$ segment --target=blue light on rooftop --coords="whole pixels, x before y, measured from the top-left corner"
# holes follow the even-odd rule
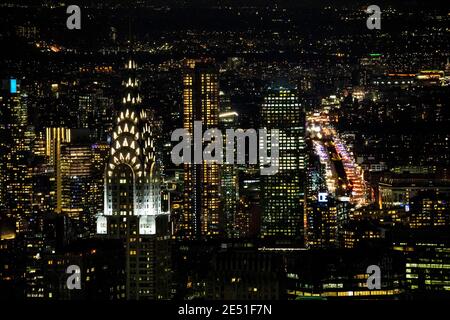
[[[10,79],[10,93],[17,93],[17,83],[16,79]]]

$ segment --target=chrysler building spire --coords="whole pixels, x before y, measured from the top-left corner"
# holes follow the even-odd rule
[[[106,170],[105,185],[105,215],[121,215],[152,216],[160,214],[160,201],[159,178],[157,172],[153,137],[149,117],[146,110],[141,105],[141,97],[139,91],[140,83],[136,76],[137,65],[134,60],[130,59],[126,62],[125,69],[126,76],[123,82],[124,93],[122,104],[113,133],[110,155]],[[124,184],[128,186],[127,199],[123,199],[118,191],[124,188]],[[126,202],[126,210],[124,206]]]
[[[152,298],[155,278],[154,268],[150,267],[153,260],[152,242],[156,241],[156,234],[163,232],[164,226],[159,232],[157,225],[163,225],[168,216],[161,214],[160,185],[158,170],[155,157],[154,140],[149,112],[143,107],[139,89],[140,83],[136,75],[137,65],[133,59],[129,59],[125,64],[122,105],[116,120],[115,127],[113,131],[110,152],[105,171],[104,212],[97,217],[97,233],[106,237],[123,240],[126,256],[126,290],[125,295],[127,299],[141,299]],[[148,263],[144,268],[140,262],[140,257],[144,257]]]

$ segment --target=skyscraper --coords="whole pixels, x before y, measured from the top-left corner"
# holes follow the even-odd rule
[[[32,182],[31,168],[29,163],[32,152],[32,143],[34,136],[34,129],[28,125],[28,96],[26,92],[15,79],[9,79],[4,82],[2,93],[0,97],[1,121],[1,141],[0,145],[5,153],[2,160],[1,169],[2,178],[0,196],[0,200],[4,201],[10,213],[16,220],[16,229],[20,232],[25,231],[27,217],[31,212],[32,196],[31,198]]]
[[[109,149],[109,145],[98,143],[94,144],[86,143],[79,143],[75,144],[71,143],[62,147],[61,156],[62,206],[61,204],[62,212],[77,222],[78,228],[77,232],[81,235],[89,235],[95,232],[95,215],[102,210],[103,202],[103,182],[104,166]]]
[[[123,240],[126,253],[126,279],[125,298],[133,300],[157,298],[164,295],[156,293],[157,269],[165,259],[165,255],[157,253],[159,238],[167,240],[168,215],[161,214],[159,179],[158,169],[156,164],[151,123],[147,112],[141,105],[141,97],[139,93],[140,82],[136,77],[136,63],[130,59],[126,64],[126,77],[123,83],[124,88],[123,105],[117,119],[106,169],[104,199],[104,213],[98,216],[97,225],[97,233],[110,238]]]
[[[238,169],[236,165],[223,163],[221,167],[221,193],[224,231],[227,237],[240,237],[236,223],[237,206],[239,199],[239,184]],[[221,91],[220,92],[220,111],[219,120],[221,129],[224,133],[226,129],[236,129],[238,112],[233,111],[231,105],[230,96]],[[226,145],[226,135],[224,135],[224,145]]]
[[[337,234],[338,230],[337,215],[338,210],[343,206],[328,193],[326,182],[326,165],[320,162],[320,158],[312,152],[313,146],[309,146],[308,161],[306,177],[305,199],[304,210],[304,225],[305,247],[328,247],[337,245]]]
[[[54,191],[56,194],[56,205],[55,212],[61,213],[62,209],[62,186],[61,163],[61,149],[62,145],[71,141],[71,130],[67,128],[59,127],[46,128],[46,156],[49,157],[49,165],[53,166],[55,183],[56,187]]]
[[[184,164],[184,190],[183,211],[179,228],[179,235],[184,238],[218,237],[221,233],[220,200],[220,177],[219,164],[202,162],[202,164]],[[193,135],[194,122],[201,121],[204,130],[211,128],[217,128],[219,124],[219,96],[218,71],[211,61],[199,60],[186,60],[183,77],[183,97],[184,119],[184,127]]]
[[[112,99],[103,95],[103,89],[91,88],[78,97],[79,110],[78,119],[78,127],[89,129],[90,133],[89,132],[90,138],[94,141],[106,141],[108,133],[111,129],[112,125],[113,103]]]
[[[305,115],[298,99],[296,90],[292,88],[275,87],[270,89],[264,99],[261,112],[262,126],[268,130],[279,129],[279,172],[273,175],[266,175],[261,177],[261,201],[263,209],[261,227],[261,237],[265,238],[275,236],[281,238],[300,239],[302,235],[305,177]]]
[[[61,160],[62,192],[62,212],[66,214],[71,218],[77,220],[81,220],[88,203],[89,187],[89,181],[92,173],[91,164],[92,159],[90,146],[86,145],[71,145],[63,148]]]

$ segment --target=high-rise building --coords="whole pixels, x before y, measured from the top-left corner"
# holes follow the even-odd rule
[[[97,143],[93,144],[87,143],[71,143],[62,147],[61,156],[62,202],[62,212],[66,214],[73,219],[78,220],[81,228],[78,232],[89,231],[94,231],[95,221],[94,217],[103,208],[103,200],[104,168],[109,151],[109,145],[106,143]]]
[[[91,235],[95,230],[95,216],[103,207],[104,166],[109,152],[109,145],[105,142],[91,143],[82,141],[83,131],[78,135],[76,130],[60,127],[48,127],[45,132],[45,143],[43,151],[38,140],[35,144],[34,149],[35,154],[40,156],[41,152],[48,160],[48,164],[36,172],[36,181],[41,182],[43,177],[50,176],[50,188],[49,199],[53,199],[55,212],[67,214],[70,218],[75,219],[80,227],[80,234],[88,231]]]
[[[90,145],[67,145],[62,148],[61,165],[61,177],[62,183],[61,206],[62,212],[72,219],[77,222],[78,230],[77,230],[80,235],[92,230],[94,225],[94,213],[90,209],[90,205],[96,205],[90,202],[93,189],[91,189],[93,176],[92,155],[92,150]]]
[[[9,84],[8,81],[4,80],[1,87],[0,104],[1,108],[0,109],[0,209],[6,209],[6,198],[7,190],[6,192],[7,182],[7,155],[10,149],[11,145],[8,127],[8,119],[9,113],[6,108],[6,104],[9,98],[8,95],[9,94],[8,89]]]
[[[0,97],[1,121],[1,141],[0,145],[2,149],[1,178],[0,199],[2,203],[5,203],[7,211],[16,219],[16,230],[19,232],[25,231],[27,218],[31,211],[32,197],[31,199],[32,183],[32,176],[31,167],[29,162],[32,154],[32,144],[34,137],[34,128],[28,125],[28,95],[21,87],[19,82],[15,79],[10,79],[3,82],[2,91]]]
[[[239,234],[236,222],[237,206],[239,199],[239,182],[238,169],[237,165],[224,163],[221,167],[221,196],[222,201],[221,205],[223,214],[223,223],[225,235],[230,238],[235,238],[239,237]],[[235,130],[237,125],[237,112],[233,111],[229,95],[221,91],[220,94],[220,110],[219,119],[220,127],[223,133],[227,129],[231,129]],[[223,145],[226,145],[226,135],[223,135],[224,140]]]
[[[89,220],[93,221],[98,212],[102,212],[104,207],[104,190],[105,186],[104,179],[105,165],[108,159],[110,151],[110,145],[106,142],[98,142],[91,145],[91,162],[91,173],[88,198],[88,210]],[[96,232],[95,228],[89,230],[92,232]],[[90,228],[91,226],[90,221],[88,224]]]
[[[106,141],[107,136],[112,128],[112,119],[113,103],[112,99],[104,96],[103,94],[103,90],[99,89],[91,89],[78,97],[79,108],[78,123],[78,127],[89,129],[90,133],[90,138],[94,141]]]
[[[141,107],[141,97],[139,93],[140,83],[136,76],[136,64],[133,60],[129,60],[126,65],[126,78],[123,83],[124,89],[123,106],[117,118],[114,130],[110,153],[105,172],[104,212],[97,217],[97,233],[108,238],[123,240],[126,253],[126,299],[133,300],[161,298],[167,298],[167,291],[159,292],[158,279],[164,279],[168,272],[168,215],[161,213],[159,174],[155,158],[154,141],[151,124],[146,110]]]
[[[49,159],[49,165],[53,167],[53,176],[55,183],[54,182],[55,187],[53,191],[55,194],[56,201],[56,205],[55,212],[61,213],[62,209],[62,184],[61,161],[61,149],[63,145],[71,141],[71,130],[67,128],[59,127],[46,128],[46,155]]]
[[[218,163],[207,163],[203,160],[201,164],[184,164],[184,190],[183,211],[179,228],[179,235],[184,238],[218,237],[221,233],[220,200],[220,168]],[[197,60],[186,60],[183,77],[183,97],[184,119],[184,128],[188,130],[190,134],[194,134],[194,122],[201,122],[203,130],[219,127],[219,96],[218,71],[211,61]]]
[[[305,159],[306,155],[305,136],[305,115],[298,99],[296,90],[291,88],[276,87],[270,88],[264,99],[261,112],[262,126],[268,130],[279,129],[279,165],[278,172],[273,175],[265,175],[261,177],[261,200],[262,208],[261,237],[265,238],[274,236],[295,239],[301,239],[303,230],[303,212],[305,181]]]
[[[260,235],[261,225],[261,192],[260,194],[261,186],[261,182],[258,169],[252,165],[247,166],[249,167],[239,171],[239,201],[237,207],[234,224],[235,232],[238,238],[255,238]]]
[[[337,239],[337,210],[336,201],[329,195],[325,179],[326,173],[325,164],[321,163],[318,156],[311,152],[309,153],[306,177],[306,182],[304,214],[304,224],[305,246],[310,247],[326,247],[332,245],[336,245]]]

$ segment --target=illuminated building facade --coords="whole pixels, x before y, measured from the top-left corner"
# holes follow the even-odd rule
[[[404,275],[404,258],[397,252],[388,251],[384,252],[378,249],[367,249],[343,250],[332,248],[334,249],[310,250],[301,250],[286,254],[286,299],[291,300],[356,300],[399,299],[404,293],[401,281]],[[368,289],[367,282],[369,275],[366,268],[371,265],[378,265],[382,271],[381,289]]]
[[[91,234],[95,233],[95,215],[102,210],[103,202],[104,180],[103,176],[104,172],[104,165],[110,147],[106,144],[97,143],[95,144],[71,144],[62,147],[61,158],[62,202],[62,213],[66,214],[76,222],[79,228],[78,231],[81,234]]]
[[[365,244],[369,242],[374,243],[378,240],[385,238],[385,230],[376,224],[369,221],[362,220],[360,221],[349,221],[344,224],[339,226],[338,233],[338,239],[340,248],[352,249]]]
[[[11,140],[9,136],[8,123],[9,112],[6,107],[8,102],[9,102],[11,93],[9,80],[3,80],[2,83],[0,99],[0,165],[0,209],[6,209],[7,182],[7,155],[10,150],[11,146]]]
[[[325,164],[322,164],[318,156],[310,152],[308,155],[308,168],[306,176],[305,213],[304,219],[305,245],[308,247],[319,247],[328,246],[336,244],[337,228],[337,209],[334,203],[334,199],[330,198],[328,192],[325,179]]]
[[[221,234],[220,199],[220,169],[219,164],[202,162],[202,164],[184,164],[184,180],[183,211],[179,228],[179,235],[183,238],[217,237]],[[183,95],[184,127],[193,135],[194,121],[202,121],[203,130],[219,127],[219,95],[218,72],[212,61],[186,60],[183,77]]]
[[[275,236],[299,239],[303,237],[303,206],[304,202],[306,145],[305,144],[305,115],[299,102],[296,90],[279,87],[270,90],[264,99],[262,106],[262,127],[269,129],[279,129],[279,169],[277,174],[261,176],[261,201],[263,210],[262,217],[261,234],[262,238]]]
[[[126,253],[126,299],[131,300],[149,299],[161,297],[155,290],[157,279],[164,275],[158,274],[158,267],[162,265],[165,256],[157,251],[161,246],[158,240],[167,241],[168,215],[161,214],[160,192],[158,168],[155,160],[154,139],[150,120],[146,110],[141,107],[141,98],[139,94],[139,81],[136,77],[136,64],[133,60],[129,60],[126,65],[126,79],[123,83],[124,89],[123,106],[118,116],[105,173],[104,211],[97,219],[97,233],[109,238],[123,239]]]
[[[450,204],[447,198],[438,192],[429,191],[420,193],[411,199],[411,204],[406,207],[409,227],[415,229],[449,227],[450,225]]]
[[[91,151],[89,146],[75,146],[71,145],[63,148],[62,153],[61,169],[62,183],[62,212],[66,214],[71,218],[77,220],[82,216],[84,209],[87,205],[87,201],[89,182],[89,178],[91,174]]]
[[[235,231],[238,238],[255,238],[259,236],[261,227],[261,208],[260,197],[261,183],[258,169],[249,167],[244,170],[240,171],[239,184],[239,189],[240,191],[235,220]]]
[[[28,95],[21,87],[19,82],[15,79],[4,80],[0,97],[1,121],[1,146],[4,152],[0,172],[2,176],[0,200],[6,205],[12,217],[16,218],[16,230],[22,233],[26,228],[26,221],[31,211],[32,174],[29,162],[32,152],[32,144],[34,137],[34,129],[28,125]]]
[[[86,221],[90,233],[96,234],[96,223],[95,218],[98,212],[103,212],[104,208],[104,200],[105,178],[104,176],[105,172],[105,163],[107,162],[110,152],[110,145],[106,142],[98,142],[91,145],[91,169],[92,175],[90,180],[88,200],[88,221]]]
[[[227,237],[238,237],[239,235],[237,224],[237,205],[239,198],[239,186],[238,167],[233,164],[228,164],[224,163],[221,167],[221,184],[222,206],[224,230]],[[227,129],[233,129],[237,128],[237,112],[233,111],[231,105],[230,96],[220,91],[220,112],[219,117],[220,127],[223,133]],[[223,145],[226,145],[226,135],[224,135],[224,140]]]
[[[108,143],[85,143],[75,142],[78,138],[75,130],[62,127],[48,127],[45,131],[45,147],[42,151],[41,141],[37,140],[34,150],[37,156],[44,155],[47,159],[47,165],[41,170],[35,173],[37,182],[50,175],[50,182],[51,190],[49,196],[53,200],[52,209],[57,213],[63,213],[74,219],[80,227],[80,233],[88,232],[91,234],[95,233],[95,214],[103,209],[104,165],[110,149]],[[35,194],[39,196],[40,192]]]
[[[450,252],[448,230],[437,231],[429,229],[421,231],[414,230],[413,237],[409,235],[400,235],[393,243],[393,250],[401,252],[405,258],[404,269],[405,267],[405,288],[407,293],[410,297],[422,299],[445,298],[450,297]]]
[[[78,99],[80,113],[78,116],[78,128],[85,128],[90,130],[90,136],[93,141],[106,141],[107,136],[112,128],[113,103],[112,99],[104,96],[102,89],[92,89],[87,92],[79,96]]]
[[[61,163],[60,167],[61,173],[61,212],[67,215],[78,223],[80,234],[95,234],[95,215],[102,210],[104,203],[103,199],[104,187],[104,167],[110,148],[107,143],[97,143],[93,144],[87,143],[66,143],[61,148]]]
[[[61,213],[62,209],[62,184],[61,161],[61,149],[63,145],[71,141],[71,130],[67,128],[59,127],[53,127],[49,128],[46,128],[46,156],[48,157],[48,161],[49,165],[53,167],[53,176],[55,183],[55,190],[54,190],[56,201],[56,205],[55,212]]]
[[[381,178],[379,184],[379,194],[378,203],[380,208],[389,208],[399,206],[411,206],[411,199],[422,192],[434,192],[438,195],[449,197],[450,195],[450,180],[444,176],[440,176],[437,174],[415,174],[405,173],[399,174],[389,173]]]
[[[312,203],[307,206],[306,211],[308,221],[305,230],[305,243],[308,247],[312,247],[337,246],[337,219],[336,221],[338,207],[335,204],[334,199],[331,198],[325,203],[320,202]]]

